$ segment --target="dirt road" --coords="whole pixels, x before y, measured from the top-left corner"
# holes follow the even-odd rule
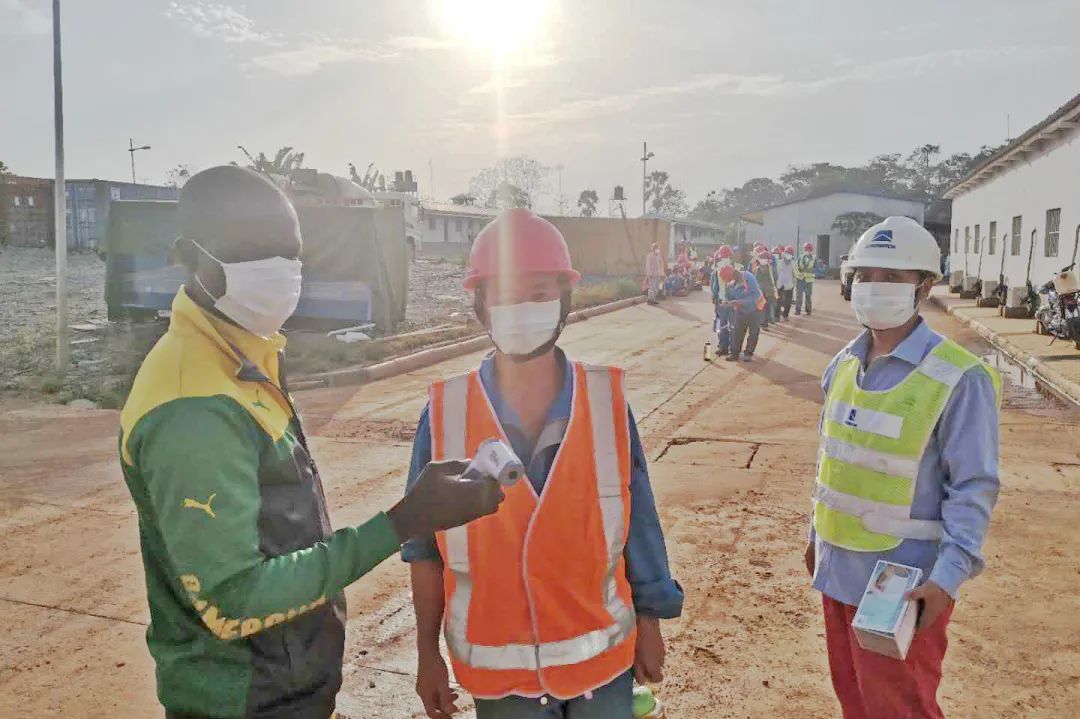
[[[801,567],[820,404],[819,376],[828,361],[858,330],[832,282],[818,284],[818,312],[764,334],[755,364],[704,363],[701,355],[711,309],[705,294],[656,307],[638,306],[569,327],[562,345],[575,357],[627,367],[630,396],[643,436],[675,572],[688,594],[683,619],[666,623],[669,652],[668,677],[661,690],[673,717],[829,717],[838,715],[827,676],[819,601]],[[0,716],[157,717],[152,664],[142,641],[147,618],[135,518],[115,460],[116,413],[23,405],[0,407],[0,605],[7,619],[0,637]],[[987,545],[988,573],[964,587],[962,604],[955,613],[941,699],[951,717],[1073,717],[1080,702],[1080,579],[1074,554],[1080,534],[1080,454],[1074,432],[1080,411],[1062,408],[1028,391],[1010,388],[1002,421],[1003,492]],[[414,427],[430,379],[470,369],[479,357],[471,356],[365,387],[311,391],[299,395],[323,474],[335,526],[360,522],[395,500],[401,491]],[[423,716],[412,692],[413,627],[405,566],[392,559],[350,589],[345,681],[338,708],[349,716],[387,719]],[[980,341],[939,311],[927,310],[931,324],[981,352]]]

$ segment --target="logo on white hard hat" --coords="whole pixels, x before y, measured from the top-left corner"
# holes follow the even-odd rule
[[[886,229],[882,229],[877,231],[868,246],[869,248],[890,249],[894,249],[897,247],[893,242],[893,234],[892,230]]]

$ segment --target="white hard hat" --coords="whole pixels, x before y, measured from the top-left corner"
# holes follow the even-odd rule
[[[940,249],[935,238],[915,220],[904,216],[892,216],[866,230],[859,238],[850,254],[847,264],[850,268],[871,267],[902,270],[917,270],[931,273],[936,280],[942,277],[940,265]]]

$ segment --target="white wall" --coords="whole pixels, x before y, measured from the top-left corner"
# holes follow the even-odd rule
[[[1041,151],[1029,154],[1026,161],[1018,163],[1002,174],[953,200],[951,242],[959,228],[959,251],[954,243],[950,269],[966,269],[967,275],[997,280],[1001,269],[1002,235],[1006,235],[1004,263],[1004,273],[1010,286],[1016,286],[1025,283],[1032,230],[1036,230],[1031,278],[1037,284],[1047,281],[1052,274],[1071,262],[1077,226],[1080,222],[1080,131],[1072,130]],[[1061,208],[1061,216],[1057,257],[1047,257],[1045,253],[1046,210]],[[1022,216],[1019,254],[1012,255],[1009,235],[1013,216]],[[998,241],[992,257],[986,242],[990,221],[997,221]],[[982,240],[982,267],[979,273],[979,257],[974,251],[974,227],[980,225]],[[972,241],[966,254],[964,244],[965,230],[971,228]]]
[[[481,218],[460,217],[456,216],[439,214],[428,211],[421,223],[422,243],[442,243],[446,242],[469,245],[479,232],[490,220]],[[434,219],[434,229],[432,229],[432,219]]]
[[[847,253],[856,238],[843,237],[833,232],[832,223],[838,215],[850,212],[872,212],[883,217],[896,215],[913,217],[922,225],[925,207],[923,202],[846,193],[837,193],[767,210],[763,213],[764,225],[745,223],[747,240],[752,243],[760,241],[771,247],[778,245],[798,245],[801,253],[801,245],[807,242],[817,243],[817,235],[830,235],[830,266],[835,267],[839,265],[839,257]]]

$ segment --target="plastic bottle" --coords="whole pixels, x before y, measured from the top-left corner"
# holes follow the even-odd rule
[[[653,693],[650,687],[644,685],[634,686],[633,693],[633,699],[632,710],[634,719],[666,719],[666,713],[662,703]]]
[[[703,354],[703,359],[706,363],[710,361],[710,354],[711,342],[707,341],[704,343]]]

